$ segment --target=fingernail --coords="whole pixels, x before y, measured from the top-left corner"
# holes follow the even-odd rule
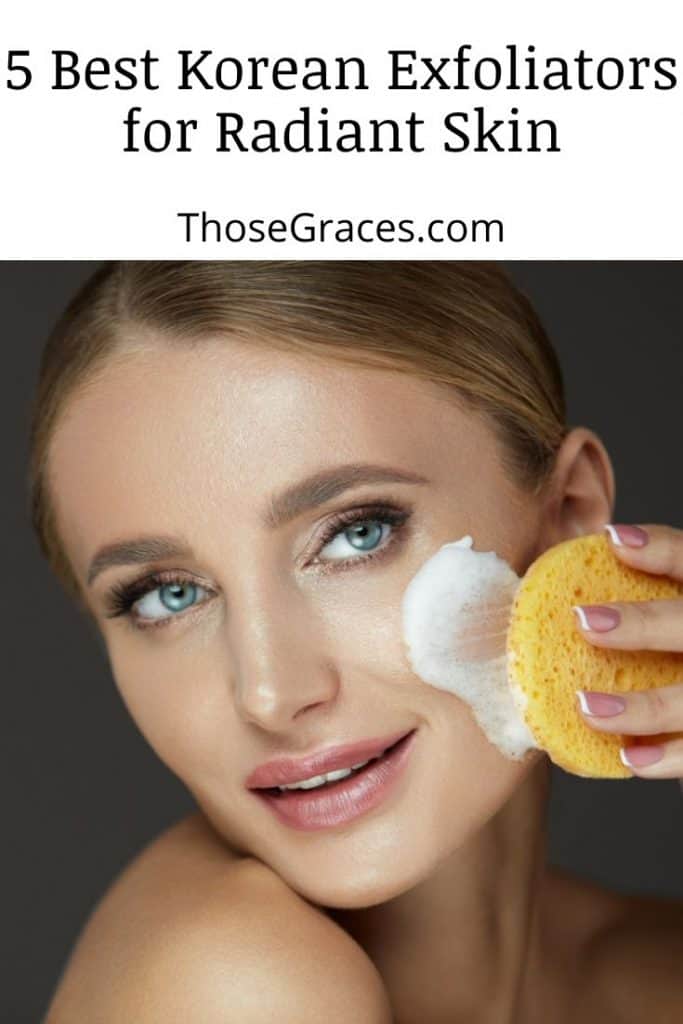
[[[638,548],[644,546],[648,543],[649,537],[646,531],[637,526],[620,524],[605,524],[604,528],[607,530],[614,544],[618,546],[625,546]]]
[[[614,629],[621,622],[621,616],[618,610],[610,607],[599,605],[578,605],[571,608],[576,614],[582,629],[600,632],[605,632]]]
[[[661,760],[663,753],[663,747],[658,745],[643,745],[624,748],[620,748],[620,758],[625,766],[631,768],[639,768],[648,766]]]
[[[626,707],[626,701],[622,698],[618,696],[591,691],[587,691],[577,690],[576,693],[583,712],[589,715],[598,716],[612,716],[620,713],[624,711]]]

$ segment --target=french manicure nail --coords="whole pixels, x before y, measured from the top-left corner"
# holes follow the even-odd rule
[[[582,629],[600,632],[605,632],[613,629],[620,624],[621,616],[617,609],[601,605],[578,605],[571,608],[576,614]]]
[[[649,538],[647,532],[638,526],[622,524],[605,524],[605,528],[608,532],[614,544],[618,546],[625,546],[638,548],[647,545]]]
[[[656,745],[643,745],[641,746],[635,746],[620,749],[620,758],[625,766],[631,768],[640,768],[648,766],[661,760],[663,754],[663,750],[662,746]]]
[[[593,691],[587,691],[577,690],[576,692],[582,711],[588,715],[601,717],[613,716],[624,711],[626,707],[626,702],[622,697],[610,694],[601,693]]]

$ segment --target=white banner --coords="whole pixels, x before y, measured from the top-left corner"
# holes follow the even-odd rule
[[[681,4],[672,2],[478,3],[315,2],[169,3],[122,0],[107,6],[63,1],[57,4],[27,3],[1,14],[2,258],[581,258],[679,258],[683,217],[680,198],[683,53]]]

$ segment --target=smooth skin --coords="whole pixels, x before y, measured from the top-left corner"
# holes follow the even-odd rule
[[[578,426],[563,440],[550,481],[538,496],[519,489],[505,473],[499,442],[487,420],[436,386],[406,375],[313,359],[242,342],[211,340],[194,349],[171,348],[163,338],[144,336],[71,403],[53,438],[50,469],[63,540],[107,649],[114,680],[137,725],[156,753],[192,792],[199,808],[144,849],[109,889],[85,926],[57,987],[45,1024],[187,1024],[305,1024],[316,1021],[365,1024],[537,1024],[604,1021],[673,1023],[683,1001],[683,912],[680,904],[616,895],[545,864],[545,821],[549,782],[548,758],[537,750],[514,762],[489,744],[464,702],[417,679],[403,649],[399,601],[414,572],[443,544],[470,532],[479,550],[496,550],[521,575],[543,550],[567,538],[600,530],[611,520],[615,486],[609,457],[596,434]],[[414,729],[418,732],[402,784],[378,807],[343,827],[303,833],[283,825],[243,784],[250,771],[277,754],[301,755],[327,746]],[[355,485],[271,529],[266,520],[284,490],[308,476],[351,463],[380,464],[422,475],[425,481]],[[158,585],[137,603],[137,613],[174,620],[138,629],[130,617],[106,615],[111,585],[147,577],[155,569],[174,570],[199,586],[197,603],[177,614],[162,606]],[[88,586],[88,567],[101,546],[147,534],[183,537],[193,551],[140,566],[111,565]],[[390,505],[408,513],[405,531],[383,529],[375,558],[352,546],[343,527],[323,543],[323,531],[334,516],[371,505]]]

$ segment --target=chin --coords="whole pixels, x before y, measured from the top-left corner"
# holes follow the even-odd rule
[[[394,868],[389,876],[386,864],[374,869],[367,864],[365,871],[361,874],[357,873],[353,876],[347,871],[344,877],[317,877],[313,885],[303,879],[280,872],[281,877],[300,895],[313,904],[330,909],[363,909],[384,903],[410,890],[427,875],[429,871],[420,872],[412,871],[396,872]]]
[[[314,858],[307,862],[305,867],[301,863],[271,862],[271,866],[289,886],[310,902],[324,908],[346,910],[363,909],[387,902],[406,893],[427,879],[452,852],[468,840],[464,834],[459,842],[451,836],[439,847],[394,841],[388,844],[381,842],[371,846],[365,841],[362,849],[356,852],[348,848],[340,850],[339,858],[332,855],[323,856],[317,865]]]

